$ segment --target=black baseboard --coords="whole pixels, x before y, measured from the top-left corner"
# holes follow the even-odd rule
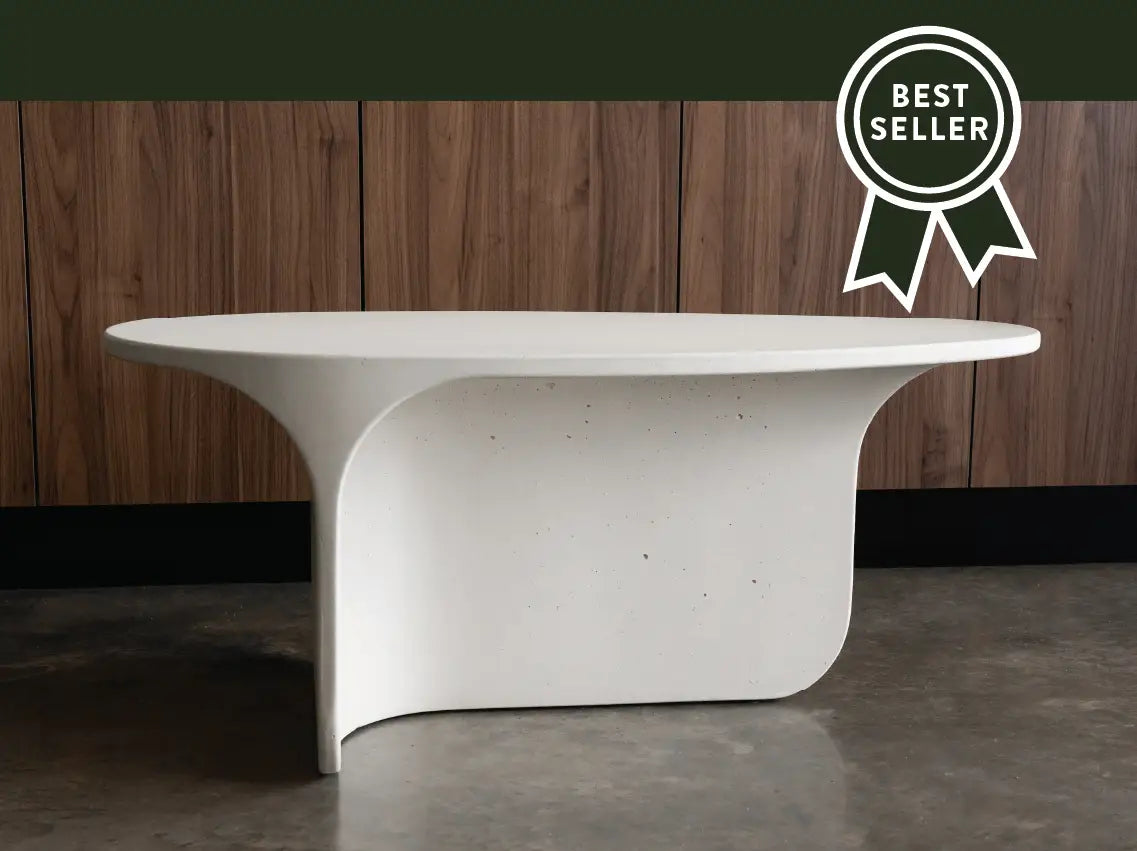
[[[1137,562],[1137,486],[1070,486],[1054,487],[996,488],[861,491],[858,498],[854,564],[861,567],[994,566],[1118,562]]]
[[[306,502],[276,502],[272,503],[207,503],[164,505],[73,506],[0,509],[0,588],[50,588],[243,582],[307,581],[310,576],[310,505]]]
[[[310,504],[298,502],[18,508],[0,508],[0,588],[48,588],[132,585],[302,581],[310,579]],[[1137,486],[1013,488],[863,491],[858,496],[855,557],[857,567],[901,567],[1044,564],[1137,561]]]

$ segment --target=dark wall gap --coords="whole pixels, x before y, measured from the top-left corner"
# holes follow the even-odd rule
[[[25,282],[25,299],[29,377],[30,416],[34,503],[38,506],[40,502],[39,441],[38,429],[35,362],[33,339],[33,322],[32,315],[33,305],[30,278],[28,207],[27,198],[26,159],[23,120],[23,101],[17,103],[17,125],[19,141],[21,196],[23,235],[23,262]]]
[[[676,232],[675,303],[674,308],[676,313],[682,313],[682,278],[683,212],[683,182],[685,150],[684,146],[685,132],[685,100],[679,100],[679,122],[678,167],[676,199],[676,216],[677,228]]]
[[[971,363],[973,373],[968,451],[968,464],[967,487],[972,487],[974,469],[975,447],[975,434],[978,375],[979,361]],[[976,303],[974,319],[979,321],[981,314],[982,282],[982,276],[976,286]]]
[[[366,311],[366,293],[365,210],[364,155],[364,103],[361,99],[357,104],[357,136],[358,164],[357,168],[359,221],[359,237],[360,311]]]

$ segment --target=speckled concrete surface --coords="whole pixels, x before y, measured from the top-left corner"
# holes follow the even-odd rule
[[[850,641],[834,669],[813,689],[783,702],[433,714],[382,722],[348,739],[340,777],[315,775],[307,586],[239,586],[0,594],[0,849],[226,849],[423,849],[877,849],[1137,849],[1137,567],[858,571]]]

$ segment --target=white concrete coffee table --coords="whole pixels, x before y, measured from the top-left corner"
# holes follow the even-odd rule
[[[106,347],[122,358],[195,370],[235,386],[269,410],[295,438],[310,470],[314,496],[314,579],[317,632],[318,754],[322,772],[338,771],[342,739],[362,725],[401,714],[446,709],[778,698],[808,687],[828,669],[844,642],[850,613],[856,472],[862,435],[879,406],[904,383],[934,364],[1021,355],[1039,347],[1039,332],[1025,327],[959,320],[652,314],[354,312],[217,316],[133,321],[107,330]]]

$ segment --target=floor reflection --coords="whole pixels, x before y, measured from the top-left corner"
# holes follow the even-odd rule
[[[141,851],[176,848],[380,851],[465,849],[840,848],[847,798],[844,765],[818,714],[775,703],[436,713],[395,719],[360,730],[345,743],[343,774],[323,779],[315,773],[313,699],[307,588],[265,586],[217,589],[134,589],[47,593],[21,592],[0,597],[0,848],[24,851],[121,847]]]
[[[831,672],[809,690],[781,702],[429,714],[396,719],[361,730],[345,743],[343,774],[321,779],[315,768],[309,599],[305,585],[0,594],[0,851],[85,851],[107,847],[138,851],[393,851],[679,849],[749,851],[753,849],[1130,849],[1137,834],[1137,583],[1131,567],[1080,567],[1001,570],[859,571],[849,643]]]
[[[735,704],[445,713],[406,718],[369,727],[345,742],[343,771],[338,780],[338,832],[340,848],[438,849],[443,848],[664,848],[833,849],[844,847],[846,790],[844,761],[822,724],[813,715],[782,704]]]

